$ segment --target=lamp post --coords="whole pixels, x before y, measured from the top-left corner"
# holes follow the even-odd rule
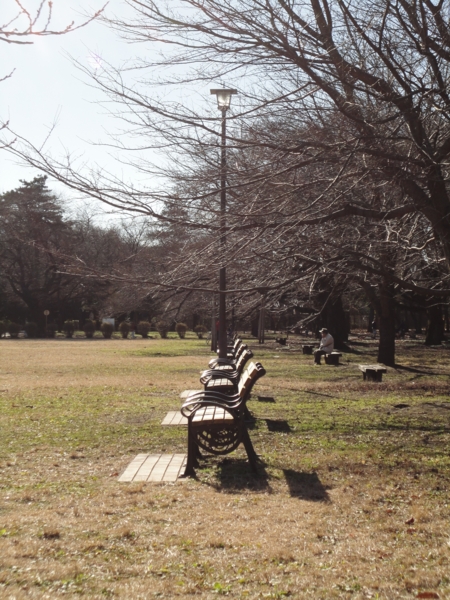
[[[231,96],[238,91],[234,89],[211,89],[210,94],[216,95],[218,107],[222,114],[221,141],[221,167],[220,171],[221,177],[220,225],[220,248],[223,261],[225,258],[226,236],[226,176],[227,172],[226,151],[226,113],[231,103]],[[227,358],[227,339],[226,316],[226,266],[221,266],[219,273],[219,358]]]

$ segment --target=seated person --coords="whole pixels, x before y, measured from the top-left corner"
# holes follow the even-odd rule
[[[320,343],[320,347],[314,351],[314,363],[320,365],[321,363],[321,356],[326,354],[330,354],[333,350],[334,346],[334,338],[329,333],[327,328],[321,328],[320,332],[322,336]]]

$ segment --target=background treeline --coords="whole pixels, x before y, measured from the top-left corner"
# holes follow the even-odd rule
[[[125,223],[113,226],[97,226],[91,217],[86,214],[71,218],[66,215],[64,204],[46,187],[46,177],[40,176],[29,182],[24,181],[18,189],[3,194],[0,198],[0,319],[24,324],[31,321],[37,325],[39,335],[45,335],[45,323],[61,331],[66,321],[77,320],[82,328],[88,318],[97,320],[110,315],[122,316],[131,311],[136,311],[135,318],[148,318],[152,311],[151,300],[137,294],[132,285],[123,286],[114,280],[114,274],[124,265],[131,276],[141,261],[151,261],[155,252],[136,228],[127,228]],[[44,311],[49,311],[48,318],[44,316]]]
[[[18,324],[33,335],[49,335],[56,330],[70,332],[74,320],[80,329],[92,330],[91,320],[99,327],[102,317],[115,317],[119,323],[129,323],[140,334],[138,324],[143,321],[164,332],[185,321],[192,328],[210,327],[216,313],[215,294],[155,286],[155,280],[165,274],[172,277],[176,262],[184,264],[187,256],[195,256],[198,248],[204,249],[204,243],[189,235],[188,228],[176,223],[165,222],[156,226],[151,220],[123,221],[112,226],[98,226],[86,212],[76,217],[68,217],[63,202],[48,189],[45,176],[40,176],[1,196],[0,283],[0,320]],[[260,312],[264,312],[263,323],[266,328],[315,332],[321,326],[328,326],[334,335],[338,346],[344,346],[351,328],[369,328],[376,317],[377,300],[367,287],[358,285],[354,277],[346,277],[341,271],[332,275],[310,261],[303,265],[285,256],[286,250],[280,251],[283,281],[288,268],[300,275],[295,282],[272,290],[253,290],[229,295],[230,327],[250,330],[257,338]],[[427,343],[440,343],[448,326],[448,306],[446,302],[429,301],[399,290],[393,301],[395,335],[403,335],[408,328],[413,336],[427,328]],[[230,278],[235,285],[245,286],[265,274],[276,278],[277,262],[273,265],[262,256],[251,264],[241,260],[238,254],[235,261],[230,261]],[[320,239],[313,239],[312,232],[302,240],[304,246],[320,243]],[[291,239],[287,243],[288,249],[299,240]],[[327,226],[325,236],[332,231]]]

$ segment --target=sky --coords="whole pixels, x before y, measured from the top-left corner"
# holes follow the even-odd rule
[[[23,45],[0,43],[0,79],[14,70],[12,76],[0,83],[0,123],[8,122],[11,130],[57,160],[69,153],[88,168],[96,166],[128,182],[144,184],[148,188],[156,184],[156,179],[150,180],[146,174],[133,171],[123,160],[117,161],[113,154],[123,159],[124,154],[104,145],[110,135],[122,129],[124,123],[109,116],[103,92],[88,84],[88,76],[78,70],[73,61],[90,68],[108,64],[118,67],[139,54],[144,56],[158,49],[144,44],[129,44],[99,19],[84,27],[64,35],[32,37],[33,45]],[[51,29],[62,30],[73,21],[79,25],[101,8],[107,0],[53,0]],[[0,149],[0,194],[20,186],[20,180],[30,180],[40,174],[37,170],[20,163],[12,154]],[[215,99],[211,99],[209,82],[204,82],[203,86],[199,84],[161,92],[167,100],[183,101],[203,114],[217,109]],[[48,186],[63,199],[67,200],[67,206],[76,212],[76,206],[86,205],[86,201],[79,200],[77,194],[56,181],[49,179]],[[113,16],[127,20],[136,15],[125,0],[109,0],[104,13],[107,18]],[[17,13],[17,0],[0,0],[0,26]],[[22,5],[33,15],[41,0],[21,0]],[[219,82],[211,87],[237,87],[237,82]],[[156,154],[145,156],[164,165],[165,159]],[[89,199],[87,204],[99,211],[99,206]],[[217,111],[217,131],[220,135],[220,115]],[[24,23],[17,22],[18,29],[23,29]],[[239,96],[232,102],[239,105]]]
[[[83,28],[65,35],[33,38],[33,45],[0,44],[0,78],[15,70],[11,77],[0,83],[0,122],[8,122],[12,130],[39,146],[45,142],[44,149],[56,156],[63,154],[66,150],[85,157],[87,162],[94,160],[103,166],[112,164],[107,149],[90,144],[106,139],[107,133],[114,125],[99,101],[103,99],[101,92],[86,85],[86,79],[75,66],[69,56],[87,66],[103,61],[118,65],[135,54],[136,49],[119,38],[117,34],[98,21],[94,21]],[[84,15],[92,15],[103,6],[105,0],[54,0],[51,29],[62,29],[71,22],[82,23],[85,19]],[[9,153],[0,150],[0,193],[19,187],[21,179],[29,180],[40,173],[17,162]],[[109,0],[105,14],[128,15],[130,10],[122,0]],[[1,0],[0,24],[5,23],[15,12],[15,0]],[[37,0],[22,0],[22,4],[32,12],[38,4]],[[50,182],[50,187],[59,193],[71,194],[56,182]],[[49,132],[55,124],[54,130],[48,140]]]

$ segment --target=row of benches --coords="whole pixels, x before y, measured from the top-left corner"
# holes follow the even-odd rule
[[[195,476],[195,468],[198,467],[201,456],[201,450],[216,455],[226,455],[233,451],[243,442],[253,472],[257,472],[257,457],[249,435],[246,423],[250,415],[246,404],[254,385],[266,372],[261,363],[253,362],[244,370],[245,365],[254,355],[238,337],[229,351],[227,359],[213,358],[209,364],[209,368],[201,373],[200,381],[204,386],[203,390],[190,392],[181,408],[182,415],[188,420],[188,452],[185,476]]]

